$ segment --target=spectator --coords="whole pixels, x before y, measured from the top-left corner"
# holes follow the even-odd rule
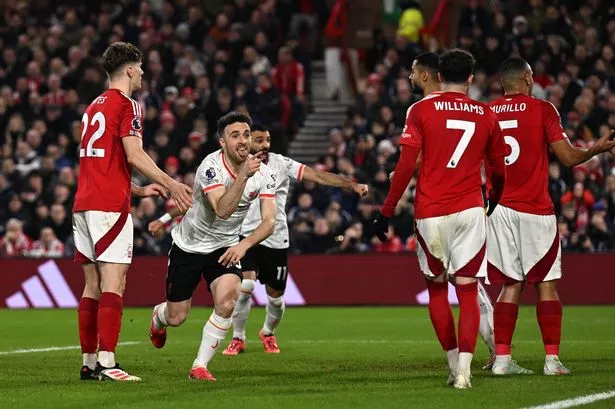
[[[18,142],[17,147],[16,154],[17,170],[21,175],[22,177],[27,175],[32,171],[40,169],[40,158],[35,151],[28,143],[24,142]]]
[[[30,257],[37,258],[58,258],[64,256],[64,245],[61,241],[57,239],[53,231],[50,227],[43,227],[40,232],[40,240],[35,241],[32,245],[30,251],[26,254]]]
[[[71,223],[70,218],[67,217],[67,212],[65,208],[62,204],[58,203],[51,204],[50,219],[50,225],[56,237],[62,242],[66,242],[67,238],[72,235],[72,227]]]
[[[291,112],[292,124],[299,126],[303,124],[305,104],[306,104],[305,89],[305,78],[303,65],[294,59],[288,47],[281,47],[278,54],[278,64],[273,68],[272,73],[273,82],[282,94],[282,96],[290,101],[292,108]]]
[[[31,244],[31,239],[23,233],[23,222],[13,218],[8,220],[6,227],[6,233],[0,240],[0,256],[5,257],[18,257],[25,256],[29,251]]]
[[[313,201],[312,196],[308,193],[304,193],[299,196],[297,206],[291,208],[288,214],[288,220],[291,224],[296,220],[302,219],[307,221],[313,224],[317,218],[321,217],[319,212],[313,205]]]

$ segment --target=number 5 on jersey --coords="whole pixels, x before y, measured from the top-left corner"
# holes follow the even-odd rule
[[[505,165],[511,165],[517,161],[519,157],[520,153],[520,146],[517,140],[513,136],[506,135],[504,138],[505,143],[511,147],[511,152],[505,159]],[[499,121],[499,124],[502,131],[509,129],[518,129],[518,120],[506,120],[504,121]]]
[[[92,157],[103,158],[105,155],[105,149],[99,148],[98,149],[94,147],[94,143],[104,135],[106,124],[106,120],[104,114],[100,112],[96,112],[92,118],[91,122],[89,122],[89,118],[87,113],[84,114],[82,120],[83,127],[81,137],[81,146],[87,143],[86,149],[81,148],[79,154],[80,157]],[[97,126],[98,126],[94,132],[93,132],[90,137],[87,131],[89,126]]]

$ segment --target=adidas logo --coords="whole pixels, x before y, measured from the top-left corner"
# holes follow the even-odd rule
[[[448,300],[450,305],[459,305],[458,299],[456,295],[456,291],[454,286],[449,282],[448,285]],[[429,305],[429,294],[427,288],[417,294],[416,297],[417,304],[422,305]]]
[[[296,284],[293,279],[290,273],[287,276],[287,282],[286,289],[284,295],[284,300],[286,305],[305,305],[306,302],[301,292]],[[256,305],[263,306],[267,305],[268,301],[266,290],[264,285],[256,285],[254,291],[253,289],[252,305]]]
[[[9,309],[39,308],[51,308],[55,307],[66,308],[74,308],[78,306],[78,302],[69,286],[55,262],[51,260],[42,264],[37,268],[38,274],[33,276],[22,283],[21,287],[23,291],[18,291],[4,300],[6,305]]]

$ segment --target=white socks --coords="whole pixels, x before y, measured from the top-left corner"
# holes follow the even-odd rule
[[[468,375],[471,373],[471,364],[473,356],[473,354],[468,352],[460,352],[459,354],[459,358],[457,370],[457,374]]]
[[[88,367],[89,369],[94,370],[96,365],[97,357],[96,358],[96,353],[84,353],[82,354],[83,358],[83,365]]]
[[[456,374],[458,365],[458,359],[459,357],[458,348],[456,348],[448,351],[446,351],[449,369],[449,370],[452,374]]]
[[[153,308],[157,309],[157,311],[156,315],[154,317],[154,323],[155,327],[159,330],[168,326],[166,319],[167,308],[167,304],[168,303],[164,302],[160,304]]]
[[[265,322],[263,326],[263,331],[264,335],[270,335],[274,334],[275,330],[278,325],[284,314],[285,309],[284,296],[282,296],[275,298],[268,296],[268,303],[266,307],[266,317]]]
[[[238,338],[245,341],[246,337],[245,332],[246,324],[251,308],[251,301],[252,293],[255,287],[255,280],[244,279],[241,284],[241,291],[240,293],[234,309],[232,322],[233,324],[233,337]]]
[[[99,351],[98,356],[98,360],[103,367],[107,368],[111,368],[115,367],[116,364],[115,359],[114,352],[104,351]]]
[[[489,297],[479,280],[478,285],[478,299],[480,310],[480,315],[479,334],[488,347],[491,354],[495,353],[494,330],[493,314],[494,310]]]
[[[220,343],[225,337],[231,325],[232,318],[224,318],[217,315],[214,310],[205,324],[203,331],[202,339],[197,356],[193,364],[193,368],[199,366],[207,367],[208,364],[215,354],[218,348]]]

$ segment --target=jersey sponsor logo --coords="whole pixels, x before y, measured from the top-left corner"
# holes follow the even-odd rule
[[[135,116],[132,121],[132,126],[134,130],[139,131],[143,128],[142,127],[140,117],[136,116]]]
[[[215,168],[208,168],[205,172],[206,179],[208,180],[212,180],[216,177],[216,173],[214,169]]]

